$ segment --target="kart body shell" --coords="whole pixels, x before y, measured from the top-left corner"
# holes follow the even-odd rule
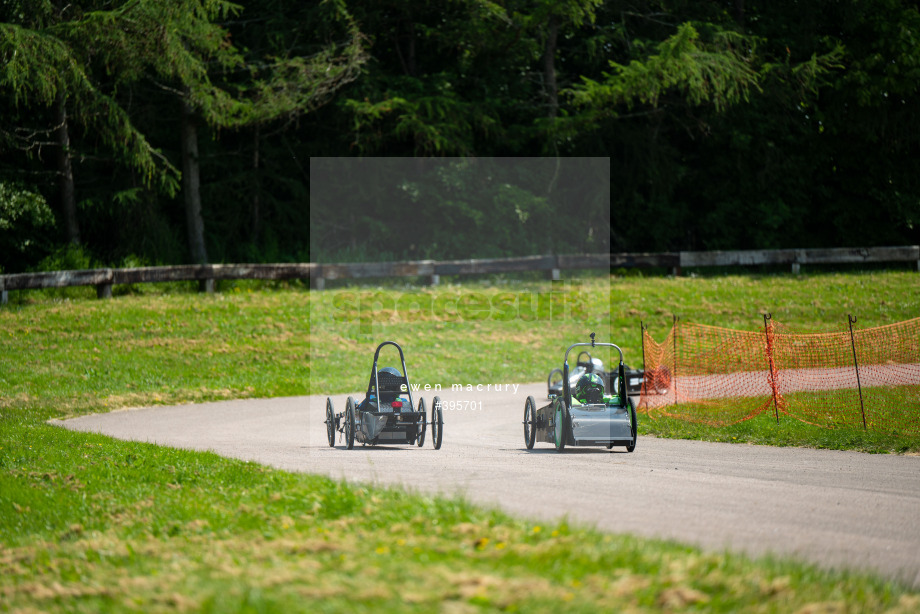
[[[615,379],[618,375],[614,372],[608,372],[602,360],[591,356],[587,351],[581,351],[577,357],[575,366],[570,370],[569,378],[570,386],[574,386],[582,375],[586,373],[596,373],[604,379],[607,393],[616,394]],[[643,369],[634,369],[625,364],[627,395],[640,395],[645,381],[645,374]],[[553,399],[563,394],[562,369],[556,368],[550,371],[547,380],[547,399]],[[587,360],[582,359],[587,354]]]
[[[592,332],[592,343],[575,343],[566,350],[563,368],[562,391],[545,406],[538,408],[532,396],[525,403],[524,426],[525,444],[529,450],[536,441],[553,443],[558,451],[562,451],[567,445],[574,446],[625,446],[628,452],[634,451],[637,439],[637,418],[634,401],[629,398],[627,388],[627,373],[621,348],[611,343],[596,343]],[[594,347],[613,347],[619,354],[619,363],[612,379],[613,394],[606,395],[603,402],[583,404],[572,397],[574,383],[569,375],[568,353],[575,347]]]

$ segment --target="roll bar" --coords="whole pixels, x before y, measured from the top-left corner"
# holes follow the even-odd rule
[[[573,344],[566,350],[563,371],[563,389],[564,399],[567,406],[571,406],[571,393],[569,379],[569,370],[568,355],[573,348],[580,347],[613,347],[618,351],[619,355],[618,375],[619,379],[619,384],[617,393],[621,397],[625,395],[625,384],[624,359],[622,349],[614,343],[599,343],[595,341],[595,333],[591,331],[590,335],[591,339],[591,343],[577,343]]]
[[[373,366],[374,387],[379,403],[380,389],[377,368],[379,354],[382,348],[387,345],[392,345],[398,350],[401,362],[403,376],[406,381],[407,393],[409,397],[409,401],[413,411],[417,409],[412,395],[408,375],[408,371],[406,365],[402,348],[395,341],[383,341],[377,348],[374,355]],[[370,387],[366,393],[366,398],[370,398]]]
[[[569,353],[573,348],[582,346],[593,347],[612,347],[616,349],[619,353],[620,358],[619,362],[622,363],[624,362],[623,353],[620,347],[614,344],[610,343],[577,343],[572,345],[567,349],[565,357],[565,362],[567,362]]]

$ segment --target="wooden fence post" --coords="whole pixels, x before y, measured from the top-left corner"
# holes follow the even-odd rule
[[[673,325],[672,329],[673,335],[674,361],[674,368],[672,378],[674,393],[674,405],[677,406],[678,400],[678,394],[677,381],[678,367],[677,338],[679,317],[673,314]]]
[[[778,415],[778,393],[777,370],[775,365],[774,352],[774,348],[773,327],[767,322],[773,318],[771,313],[763,313],[765,335],[766,339],[766,352],[768,359],[768,364],[770,372],[768,376],[773,398],[776,423],[779,424]]]
[[[854,363],[861,409],[864,430],[867,430],[867,425],[862,391],[861,390],[861,385],[856,351],[855,346],[855,340],[853,330],[853,324],[857,322],[857,318],[852,316],[851,314],[848,314],[848,320]]]

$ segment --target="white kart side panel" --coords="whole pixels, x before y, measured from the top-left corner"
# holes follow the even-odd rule
[[[607,440],[626,440],[632,438],[630,413],[627,408],[601,405],[573,406],[570,411],[573,437],[577,443],[582,440],[596,441]]]

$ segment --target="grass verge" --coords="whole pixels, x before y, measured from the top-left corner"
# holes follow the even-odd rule
[[[720,399],[715,402],[682,403],[677,406],[652,406],[640,416],[640,434],[653,435],[662,437],[779,446],[792,446],[856,451],[870,453],[920,454],[920,436],[914,434],[920,415],[920,386],[864,387],[864,406],[860,405],[857,391],[840,389],[817,392],[795,392],[784,395],[785,407],[781,412],[767,397],[741,397],[733,399]],[[740,421],[733,424],[724,424],[731,419]],[[846,412],[839,411],[841,407],[849,408]]]
[[[316,476],[296,475],[206,454],[174,450],[63,430],[44,423],[48,418],[134,406],[218,399],[344,392],[362,387],[375,343],[386,337],[402,342],[417,382],[534,381],[559,362],[563,347],[594,329],[620,343],[633,365],[641,354],[638,320],[667,326],[671,312],[702,323],[736,326],[758,319],[753,306],[784,314],[802,330],[823,330],[824,314],[807,301],[824,300],[835,312],[851,308],[839,303],[839,287],[875,287],[846,301],[874,297],[858,315],[865,326],[913,317],[917,310],[910,274],[872,274],[872,278],[828,276],[804,285],[797,279],[613,279],[609,296],[607,280],[588,279],[568,289],[571,309],[561,320],[552,318],[552,295],[541,308],[540,296],[555,291],[546,283],[456,286],[421,291],[384,289],[389,293],[431,299],[432,307],[409,317],[400,309],[372,308],[369,335],[341,295],[383,290],[346,288],[325,293],[320,300],[306,292],[239,284],[216,296],[176,294],[119,297],[113,301],[79,300],[22,302],[0,309],[0,608],[15,611],[177,611],[202,612],[377,611],[827,611],[917,611],[920,594],[863,574],[826,572],[795,562],[699,552],[679,545],[597,533],[559,523],[543,526],[457,501],[343,484]],[[434,309],[438,301],[465,300],[470,313]],[[509,294],[519,308],[521,296],[535,296],[532,311],[504,309]],[[709,439],[721,438],[725,429],[709,429]]]
[[[0,562],[0,594],[4,610],[55,612],[341,612],[520,611],[547,612],[645,611],[780,612],[870,611],[911,612],[920,606],[920,594],[862,574],[824,572],[799,563],[770,559],[753,560],[730,554],[707,554],[676,544],[594,532],[560,523],[535,523],[476,507],[457,499],[434,498],[346,484],[316,476],[292,474],[205,453],[188,452],[69,431],[39,423],[3,417],[0,453]]]
[[[639,434],[671,438],[786,447],[791,446],[824,449],[847,450],[868,453],[920,454],[920,442],[917,438],[890,433],[878,432],[846,427],[831,429],[806,423],[781,415],[778,423],[773,415],[763,414],[744,422],[718,427],[657,415],[653,412],[652,417],[640,417]]]

